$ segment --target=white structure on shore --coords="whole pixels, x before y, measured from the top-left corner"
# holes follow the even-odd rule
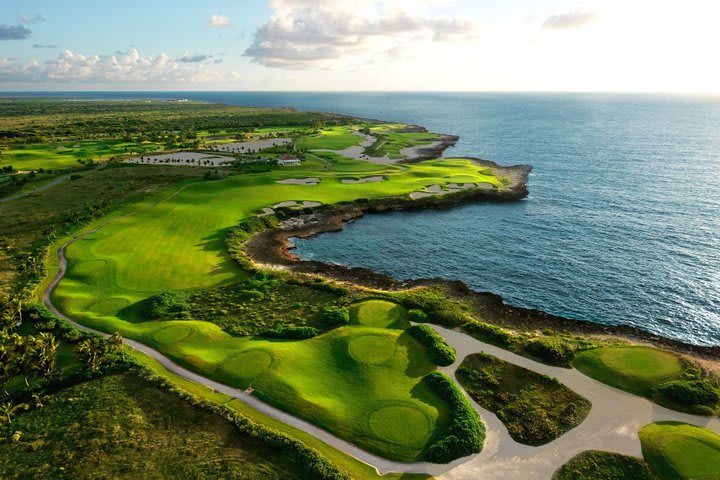
[[[277,164],[280,166],[298,166],[302,163],[299,159],[289,155],[283,155],[277,160]]]

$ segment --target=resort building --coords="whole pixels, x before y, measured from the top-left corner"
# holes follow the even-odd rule
[[[298,158],[285,154],[287,155],[283,155],[279,158],[277,162],[279,166],[298,166],[302,163],[301,162]]]

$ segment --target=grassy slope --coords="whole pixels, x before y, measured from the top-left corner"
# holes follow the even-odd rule
[[[640,459],[609,452],[597,451],[585,451],[572,458],[555,473],[552,480],[657,480],[644,461]]]
[[[653,398],[653,388],[661,383],[681,377],[683,366],[678,356],[670,352],[660,350],[649,347],[606,347],[588,350],[578,354],[573,363],[576,368],[587,375],[611,386],[648,398]]]
[[[488,355],[477,354],[466,357],[457,373],[457,378],[472,398],[485,408],[496,413],[507,428],[512,438],[521,443],[531,445],[540,445],[550,442],[581,423],[590,411],[590,402],[555,380],[517,366]]]
[[[647,425],[640,430],[640,437],[644,458],[654,472],[663,480],[688,480],[692,479],[705,480],[720,478],[720,436],[709,430],[689,425],[670,422],[661,422]]]
[[[292,462],[256,440],[238,432],[233,425],[219,417],[191,406],[171,395],[128,376],[117,375],[92,381],[62,390],[47,399],[44,408],[27,412],[16,417],[12,424],[0,428],[0,464],[3,478],[70,478],[75,479],[96,478],[259,479],[308,478]],[[7,438],[16,431],[23,432],[20,444],[13,444]]]
[[[353,134],[351,127],[341,126],[331,127],[321,130],[318,135],[306,137],[299,141],[298,144],[301,148],[312,149],[320,149],[341,150],[358,144],[362,142],[363,138],[358,135]]]

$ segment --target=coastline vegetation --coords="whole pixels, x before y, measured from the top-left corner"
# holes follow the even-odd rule
[[[637,458],[609,452],[591,450],[583,452],[573,457],[554,474],[553,480],[658,480],[644,461]]]

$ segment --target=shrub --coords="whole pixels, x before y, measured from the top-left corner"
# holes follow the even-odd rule
[[[423,310],[417,309],[410,309],[407,313],[407,317],[411,322],[420,323],[426,323],[430,320],[428,316]]]
[[[471,321],[463,325],[462,330],[474,337],[492,344],[503,347],[509,347],[512,343],[512,337],[510,333],[503,329],[497,326],[477,321]]]
[[[705,378],[700,380],[677,380],[666,382],[658,387],[658,391],[667,398],[676,402],[687,405],[713,405],[720,401],[720,396],[716,388]]]
[[[264,336],[274,338],[297,339],[305,339],[314,337],[318,335],[318,332],[315,328],[306,326],[282,326],[267,330],[261,333],[261,336]]]
[[[440,287],[426,287],[412,290],[398,294],[398,298],[407,309],[419,309],[425,312],[430,322],[447,327],[452,328],[465,324],[469,320],[469,316],[465,313],[464,306],[458,302],[448,299],[446,295]]]
[[[539,359],[544,362],[552,365],[569,366],[575,355],[575,347],[567,343],[556,339],[548,338],[538,338],[530,341],[523,346],[523,350],[527,353]]]
[[[172,317],[176,317],[189,310],[189,306],[187,302],[188,295],[182,292],[165,292],[149,298],[144,301],[141,307],[141,311],[146,317],[154,319]]]
[[[407,329],[407,333],[417,340],[427,348],[430,359],[436,364],[440,366],[447,366],[453,364],[456,360],[456,353],[454,349],[446,343],[446,341],[433,329],[427,325],[414,325]]]
[[[347,308],[339,307],[331,307],[324,307],[321,311],[320,315],[322,320],[327,323],[333,325],[347,325],[350,319],[350,315]]]
[[[75,173],[76,174],[71,174],[70,179],[71,180],[75,180],[83,178],[83,175]]]
[[[485,436],[484,426],[478,414],[456,384],[446,375],[438,371],[434,371],[425,376],[423,380],[431,391],[449,404],[451,415],[448,429],[444,436],[430,445],[425,454],[425,460],[435,463],[448,463],[458,458],[480,452],[482,448]]]

